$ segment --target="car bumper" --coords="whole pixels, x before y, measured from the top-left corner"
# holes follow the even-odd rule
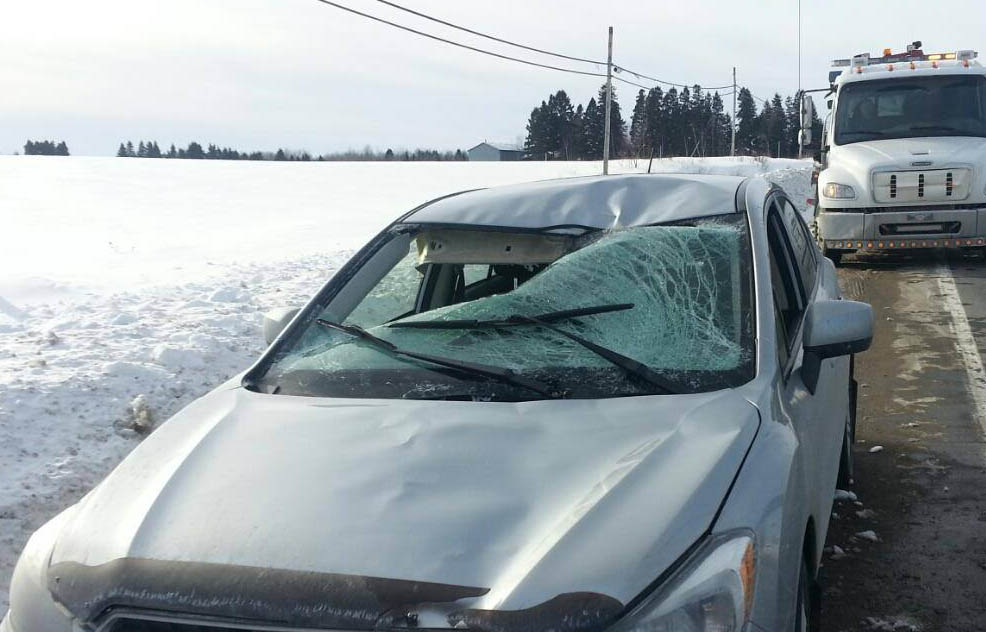
[[[817,240],[828,250],[850,251],[981,247],[986,245],[986,209],[954,209],[908,208],[899,210],[858,212],[854,210],[820,209],[816,217]]]

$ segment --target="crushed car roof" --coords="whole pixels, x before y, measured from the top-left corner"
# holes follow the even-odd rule
[[[732,212],[736,211],[736,191],[745,178],[737,176],[662,174],[630,174],[559,179],[470,191],[438,199],[410,213],[402,221],[413,223],[460,224],[532,229],[572,226],[606,229],[647,225]]]

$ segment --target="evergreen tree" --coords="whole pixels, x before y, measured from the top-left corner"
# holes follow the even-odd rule
[[[573,144],[574,110],[570,99],[564,90],[560,90],[549,98],[549,104],[547,122],[553,153],[558,157],[565,160],[570,160],[574,157]]]
[[[156,141],[153,141],[148,147],[148,157],[153,158],[161,158],[162,154],[160,149]]]
[[[572,123],[572,134],[571,149],[573,159],[581,160],[585,158],[585,112],[582,105],[578,104],[573,114]]]
[[[283,161],[287,160],[286,154],[285,154],[284,150],[279,148],[275,155],[274,160],[279,161]]]
[[[172,142],[166,156],[168,158],[176,158],[178,157],[178,153],[174,144]]]
[[[787,121],[783,100],[779,94],[775,94],[770,103],[770,114],[766,118],[766,129],[768,141],[767,154],[769,156],[781,157],[784,147],[786,141],[785,137],[786,133]]]
[[[605,106],[597,104],[596,98],[590,98],[583,115],[582,135],[583,157],[589,160],[597,160],[602,158],[603,153]]]
[[[550,114],[547,103],[542,101],[541,105],[533,109],[526,127],[527,135],[524,146],[525,151],[531,159],[540,160],[547,160],[552,149],[552,143],[550,125]]]
[[[677,156],[683,154],[683,147],[681,141],[683,130],[683,118],[680,111],[680,104],[677,89],[673,87],[663,94],[662,107],[665,122],[664,133],[666,143],[664,149],[664,156]]]
[[[205,159],[205,153],[202,147],[199,143],[195,142],[190,142],[185,153],[185,157],[189,159]]]
[[[758,132],[757,131],[757,108],[751,93],[747,88],[741,88],[738,95],[737,106],[736,150],[738,154],[744,154],[749,155],[755,153],[756,149]]]
[[[121,143],[117,152],[116,156],[119,157],[127,157],[127,153],[125,145],[121,142]]]
[[[67,145],[65,141],[61,141],[55,148],[55,154],[62,156],[70,156],[69,151]]]
[[[636,157],[640,157],[646,154],[647,148],[647,127],[647,93],[641,88],[637,94],[632,116],[630,130],[630,150],[632,155]]]
[[[126,155],[129,157],[133,157],[136,155],[134,149],[134,145],[133,147],[132,141],[127,141],[126,146]]]
[[[394,159],[394,153],[392,149],[388,148],[385,153],[384,160],[389,161],[395,160]]]
[[[656,155],[663,156],[666,139],[666,124],[664,106],[664,93],[660,87],[655,87],[648,92],[646,103],[646,144],[648,148],[648,156]]]

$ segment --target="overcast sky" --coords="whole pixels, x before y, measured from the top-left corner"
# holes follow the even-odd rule
[[[43,0],[31,1],[0,0],[0,153],[20,152],[26,139],[66,140],[73,154],[112,155],[121,140],[156,139],[162,147],[197,140],[248,150],[284,147],[319,153],[350,148],[467,148],[483,140],[519,140],[531,109],[551,92],[564,88],[574,101],[585,103],[602,80],[522,66],[432,41],[308,0]],[[615,27],[614,62],[653,76],[680,83],[727,84],[735,64],[740,82],[761,98],[798,89],[797,0],[658,0],[627,2],[623,0],[396,0],[399,4],[508,39],[580,57],[606,59],[606,26]],[[806,88],[824,87],[830,59],[890,46],[897,50],[916,38],[924,40],[926,52],[973,48],[985,52],[986,2],[803,0],[803,83]],[[371,0],[336,0],[349,6],[459,41],[534,60],[593,70],[592,66],[541,57],[430,23]],[[636,88],[618,84],[618,94],[628,117]]]

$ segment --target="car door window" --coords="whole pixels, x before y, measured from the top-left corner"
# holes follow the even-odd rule
[[[817,261],[815,255],[815,246],[805,225],[798,215],[798,212],[790,201],[785,199],[777,199],[781,206],[781,215],[790,241],[796,264],[796,268],[805,289],[806,295],[810,296],[814,289],[817,273]]]
[[[796,340],[805,309],[806,301],[804,289],[801,284],[787,232],[779,210],[772,206],[768,214],[767,223],[768,244],[771,270],[772,290],[778,325],[778,338],[779,359],[784,367],[790,355],[792,347]]]

